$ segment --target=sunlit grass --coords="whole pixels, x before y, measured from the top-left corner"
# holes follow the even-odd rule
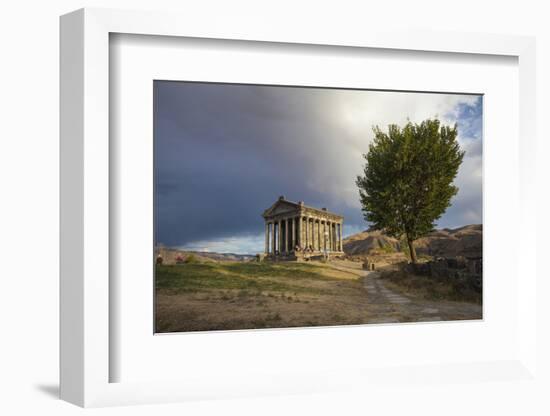
[[[193,263],[174,265],[157,265],[155,279],[157,289],[167,289],[177,293],[202,291],[207,290],[243,290],[259,292],[263,291],[276,292],[293,292],[322,293],[322,290],[307,285],[307,280],[338,280],[328,274],[325,267],[310,264],[296,263],[248,263],[228,262],[212,263]]]

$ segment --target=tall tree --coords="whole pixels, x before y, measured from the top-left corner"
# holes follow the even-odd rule
[[[441,125],[439,119],[428,119],[418,124],[408,123],[402,128],[396,125],[389,125],[386,133],[377,126],[373,128],[375,137],[368,150],[363,156],[366,161],[363,174],[356,179],[364,216],[375,228],[384,230],[387,234],[396,238],[404,237],[408,245],[412,263],[418,263],[413,242],[434,229],[435,223],[450,205],[451,199],[459,190],[453,183],[464,156],[457,140],[457,124],[452,127]]]

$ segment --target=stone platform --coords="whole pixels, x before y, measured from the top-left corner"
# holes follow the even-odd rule
[[[312,260],[324,260],[327,255],[323,252],[316,251],[318,252],[309,252],[305,253],[301,252],[294,252],[278,254],[262,254],[260,259],[264,261],[289,261],[302,262]],[[344,252],[337,251],[339,252],[329,252],[328,255],[329,260],[332,258],[339,258],[345,256]]]

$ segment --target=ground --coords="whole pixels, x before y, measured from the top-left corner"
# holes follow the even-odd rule
[[[316,262],[301,263],[237,262],[196,263],[156,267],[156,332],[164,332],[317,326],[450,320],[481,319],[481,302],[460,302],[440,299],[430,300],[416,292],[409,293],[401,286],[381,278],[380,272],[363,271],[360,263],[336,260],[328,263]]]

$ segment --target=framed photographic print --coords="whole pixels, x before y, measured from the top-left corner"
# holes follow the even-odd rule
[[[369,389],[377,391],[385,384],[437,383],[530,380],[536,368],[536,304],[534,300],[536,273],[527,244],[535,227],[533,216],[519,215],[533,204],[528,178],[533,169],[534,65],[534,40],[510,36],[364,32],[359,34],[329,32],[320,27],[305,34],[298,28],[220,25],[208,29],[185,17],[164,14],[87,9],[61,17],[61,397],[83,407],[276,394],[290,394]],[[511,218],[521,218],[521,226],[502,233]],[[519,242],[511,250],[507,241]]]
[[[154,80],[155,264],[155,333],[383,323],[482,319],[482,95],[384,91]]]

